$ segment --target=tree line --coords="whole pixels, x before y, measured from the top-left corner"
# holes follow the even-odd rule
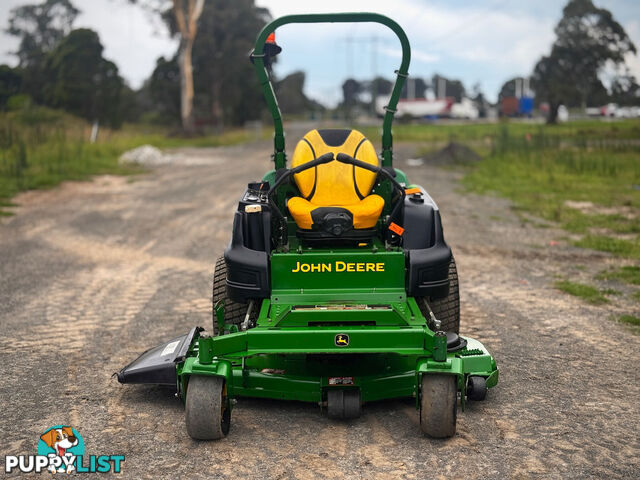
[[[570,0],[564,8],[562,17],[554,30],[556,37],[549,54],[542,57],[534,66],[529,85],[534,92],[538,104],[545,102],[549,104],[548,122],[556,122],[559,105],[574,107],[601,106],[610,102],[622,105],[638,105],[640,101],[640,86],[624,61],[628,54],[636,54],[636,47],[624,29],[607,9],[597,7],[591,0]],[[424,98],[426,89],[431,88],[439,95],[453,98],[458,102],[467,95],[478,104],[481,115],[488,105],[478,85],[474,86],[473,92],[466,92],[462,81],[446,78],[436,74],[428,85],[423,79],[416,78],[412,90],[415,98]],[[388,94],[393,86],[391,81],[379,77],[367,83],[348,78],[343,84],[343,106],[347,108],[364,105],[360,98],[361,93]],[[517,95],[516,83],[525,84],[523,76],[506,80],[499,91],[498,100]],[[407,98],[408,87],[406,82],[400,98]],[[603,81],[603,77],[608,77],[608,86]]]
[[[180,40],[174,56],[158,58],[153,72],[140,89],[133,91],[120,75],[117,65],[103,56],[104,49],[97,32],[86,28],[73,28],[80,11],[70,0],[45,0],[39,4],[21,6],[11,10],[6,32],[18,38],[20,43],[14,53],[18,59],[18,67],[0,66],[0,109],[5,110],[30,102],[66,111],[91,121],[118,128],[124,122],[144,121],[176,126],[191,134],[204,125],[222,126],[242,124],[249,120],[260,119],[265,110],[261,89],[248,57],[257,33],[271,18],[267,9],[257,7],[253,0],[164,0],[130,1],[158,16],[168,27],[170,34]],[[317,106],[303,95],[304,73],[296,73],[275,81],[276,90],[286,88],[291,98],[281,106],[290,113],[300,113]]]
[[[255,6],[254,0],[114,0],[134,3],[158,16],[180,42],[175,54],[168,58],[158,58],[153,72],[140,89],[134,91],[123,80],[115,63],[103,57],[103,47],[97,32],[84,28],[73,29],[79,11],[70,0],[44,0],[39,4],[24,5],[11,10],[6,32],[19,39],[17,68],[0,65],[0,109],[14,108],[30,102],[64,110],[84,118],[117,127],[124,122],[144,121],[178,126],[191,134],[204,125],[239,125],[262,116],[265,109],[260,86],[247,58],[258,32],[271,18],[269,10]],[[542,56],[533,69],[530,85],[535,92],[537,102],[549,103],[549,121],[554,123],[560,104],[570,107],[598,106],[608,102],[636,105],[640,100],[640,87],[625,63],[625,56],[636,53],[636,48],[625,31],[608,10],[596,7],[591,0],[570,0],[564,8],[562,18],[555,28],[556,39],[548,55]],[[276,92],[287,92],[279,96],[283,113],[303,113],[324,108],[303,95],[305,72],[296,72],[282,79],[273,78]],[[344,99],[342,107],[347,108],[357,104],[361,93],[386,94],[391,82],[382,77],[368,83],[347,79],[342,86]],[[445,95],[460,99],[467,94],[461,81],[433,75],[432,86],[444,85]],[[412,92],[419,99],[428,85],[421,79],[415,79]],[[516,79],[509,79],[502,87],[499,97],[508,96],[515,88]],[[477,85],[473,90],[473,96],[485,109],[487,102]],[[610,77],[607,86],[602,79],[605,72]]]

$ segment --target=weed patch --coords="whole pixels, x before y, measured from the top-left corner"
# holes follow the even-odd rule
[[[612,270],[604,271],[597,275],[596,279],[603,280],[609,280],[613,279],[636,285],[640,285],[640,266],[624,266],[618,269]]]
[[[584,284],[573,282],[566,280],[557,281],[553,284],[557,289],[574,296],[580,297],[587,302],[594,305],[609,303],[609,301],[600,290],[592,286]]]

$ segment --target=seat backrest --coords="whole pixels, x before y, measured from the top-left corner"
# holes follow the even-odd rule
[[[294,179],[303,197],[315,205],[326,206],[351,205],[356,204],[370,193],[376,178],[376,174],[367,170],[339,162],[335,160],[327,164],[320,165],[295,175]],[[378,157],[372,144],[362,133],[356,130],[342,129],[314,129],[306,134],[297,144],[292,159],[292,167],[300,166],[326,153],[333,152],[334,156],[340,153],[345,153],[357,159],[375,166],[379,165]]]

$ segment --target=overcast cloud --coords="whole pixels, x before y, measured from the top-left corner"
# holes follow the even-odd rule
[[[412,47],[411,75],[415,77],[430,77],[435,73],[461,79],[469,90],[478,82],[490,100],[494,100],[502,83],[510,77],[529,74],[538,58],[548,51],[554,38],[553,27],[559,20],[564,2],[556,0],[521,1],[489,0],[484,1],[410,0],[381,1],[377,0],[325,0],[313,3],[299,0],[257,0],[257,4],[268,8],[274,17],[294,13],[346,11],[346,4],[349,11],[375,11],[392,17],[407,31]],[[285,26],[277,32],[277,41],[284,47],[275,69],[278,75],[285,75],[296,70],[307,71],[306,93],[322,102],[334,105],[341,97],[340,85],[347,75],[366,80],[374,73],[391,78],[399,60],[400,44],[386,27],[362,24],[350,26],[335,25]],[[133,88],[139,87],[152,71],[158,56],[172,56],[177,45],[159,21],[153,21],[149,14],[123,0],[92,0],[80,2],[74,2],[82,11],[75,26],[97,29],[105,48],[105,56],[117,63],[122,74]],[[640,48],[640,0],[596,0],[596,4],[610,9],[616,19],[622,23],[635,43]],[[1,39],[0,62],[15,64],[15,59],[8,52],[16,48],[16,41],[4,33]],[[1,0],[0,5],[0,24],[6,26],[10,8],[27,3],[23,0]],[[628,60],[634,74],[640,79],[640,59],[635,57]]]

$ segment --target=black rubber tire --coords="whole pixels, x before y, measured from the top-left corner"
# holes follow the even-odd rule
[[[425,318],[429,319],[429,312],[425,303],[427,301],[437,319],[441,321],[441,330],[449,332],[459,333],[460,325],[460,311],[459,288],[458,277],[455,259],[452,257],[449,267],[449,292],[447,296],[439,299],[428,299],[424,297],[417,298],[418,305]]]
[[[327,392],[327,413],[329,418],[340,419],[347,419],[358,418],[361,414],[361,402],[360,391],[355,389],[332,389]]]
[[[194,375],[189,380],[187,388],[185,415],[187,431],[192,438],[198,440],[216,440],[227,436],[230,426],[231,411],[227,397],[224,379],[218,377]]]
[[[246,316],[248,304],[235,302],[228,298],[226,284],[227,268],[224,256],[220,256],[216,262],[213,278],[212,303],[212,316],[213,336],[218,335],[218,325],[215,313],[215,305],[220,300],[224,300],[225,310],[225,323],[236,325],[239,329]],[[255,321],[258,315],[259,302],[255,302],[250,318]]]
[[[453,375],[424,374],[422,378],[420,408],[420,425],[423,433],[433,438],[446,438],[451,437],[455,434],[456,428],[457,406],[457,378]]]
[[[468,380],[467,387],[467,399],[473,401],[481,401],[485,400],[487,392],[486,381],[485,377],[475,376],[470,376]]]

